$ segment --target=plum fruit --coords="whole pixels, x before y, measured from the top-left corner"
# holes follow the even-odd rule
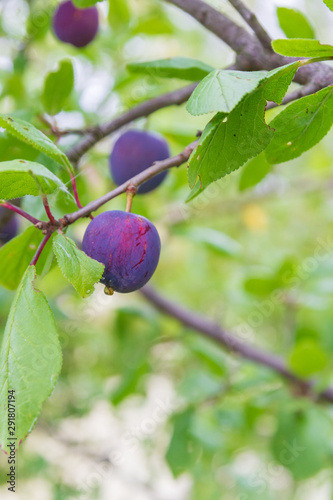
[[[130,130],[121,135],[116,142],[110,157],[110,166],[112,178],[117,185],[120,185],[149,167],[156,161],[164,160],[171,156],[168,145],[164,138],[150,132],[137,130]],[[138,192],[142,194],[149,192],[158,187],[167,175],[167,170],[152,178],[139,187]]]
[[[89,44],[95,37],[97,33],[99,24],[98,10],[95,6],[83,9],[75,7],[71,0],[69,0],[60,4],[54,13],[53,24],[54,33],[60,41],[74,45],[75,47],[82,48]]]
[[[9,210],[3,207],[0,207],[0,244],[4,244],[8,242],[16,236],[18,231],[18,222],[16,216],[12,213],[11,215]]]
[[[107,288],[121,293],[128,293],[139,289],[149,281],[156,269],[159,259],[161,247],[159,235],[154,225],[147,218],[131,213],[115,210],[102,213],[92,220],[88,226],[83,239],[82,250],[90,257],[105,265],[105,270],[101,280]]]

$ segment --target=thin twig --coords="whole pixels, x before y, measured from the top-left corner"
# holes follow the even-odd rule
[[[33,224],[38,224],[43,222],[35,218],[23,210],[19,207],[11,204],[12,203],[6,202],[2,202],[0,205],[14,212],[15,212],[23,217]]]
[[[229,0],[229,1],[242,17],[251,28],[262,45],[266,50],[273,52],[271,44],[272,40],[264,28],[260,23],[258,19],[254,13],[246,7],[244,3],[240,0]]]
[[[146,286],[140,290],[142,295],[152,303],[156,308],[179,321],[184,325],[221,344],[226,349],[240,356],[257,364],[265,366],[281,375],[281,376],[294,384],[300,389],[300,393],[313,399],[321,399],[333,403],[333,386],[316,394],[313,387],[313,382],[301,378],[291,372],[287,367],[283,359],[270,353],[258,349],[244,342],[207,318],[199,315],[190,310],[187,310],[161,296],[150,286]]]
[[[49,239],[51,238],[52,234],[53,233],[48,233],[43,239],[37,250],[37,251],[33,259],[30,264],[31,266],[33,265],[34,267],[37,263],[41,254],[45,247]]]

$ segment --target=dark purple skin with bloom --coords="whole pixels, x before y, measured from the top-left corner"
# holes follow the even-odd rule
[[[130,213],[115,210],[102,213],[90,222],[83,239],[82,250],[90,257],[105,265],[105,270],[101,281],[109,288],[121,293],[128,293],[139,289],[147,283],[155,272],[159,259],[161,247],[159,235],[154,225],[144,217]]]
[[[112,178],[117,185],[120,185],[149,167],[156,161],[160,161],[169,158],[170,154],[168,145],[164,138],[146,131],[134,130],[130,130],[121,135],[116,142],[110,157],[110,165]],[[159,174],[146,182],[138,188],[138,193],[146,193],[151,191],[158,187],[167,175],[167,171]]]
[[[56,10],[53,19],[53,27],[55,34],[60,41],[74,45],[75,47],[82,48],[89,44],[95,37],[98,31],[99,23],[98,11],[95,6],[83,9],[78,8],[74,6],[71,0],[69,0],[60,4]]]
[[[16,236],[18,232],[18,222],[16,216],[13,214],[8,221],[9,222],[6,222],[4,226],[2,226],[0,221],[0,243],[4,244],[8,242]],[[6,217],[7,219],[7,214],[4,213],[7,212],[9,217],[9,210],[3,207],[0,207],[0,220]]]

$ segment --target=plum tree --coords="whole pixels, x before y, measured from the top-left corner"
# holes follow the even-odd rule
[[[54,13],[53,22],[53,27],[55,34],[60,41],[74,45],[75,47],[82,48],[89,44],[95,37],[98,31],[99,23],[98,11],[95,6],[83,9],[74,6],[71,0],[69,0],[60,4]]]
[[[0,227],[0,244],[6,243],[16,236],[18,231],[18,222],[16,216],[11,212],[7,209],[3,207],[0,207],[0,220],[4,221],[4,225]],[[8,217],[7,215],[8,212]]]
[[[170,153],[168,145],[164,138],[150,132],[137,130],[130,130],[121,135],[116,142],[110,157],[110,166],[112,178],[117,185],[120,185],[149,167],[156,161],[164,160],[170,156]],[[163,172],[147,181],[138,189],[138,193],[146,193],[154,189],[159,186],[166,176],[168,172]]]
[[[101,281],[106,287],[121,293],[128,293],[139,289],[149,281],[156,269],[159,259],[161,247],[159,235],[154,225],[145,217],[126,212],[116,210],[102,213],[91,221],[84,235],[82,249],[90,257],[105,265],[105,270]]]

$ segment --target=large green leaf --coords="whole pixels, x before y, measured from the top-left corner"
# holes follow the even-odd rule
[[[94,284],[100,281],[101,278],[104,271],[104,265],[92,259],[76,247],[75,242],[63,235],[57,234],[54,239],[53,244],[53,248],[60,268],[65,277],[74,287],[82,297],[86,297],[92,294],[94,290]]]
[[[9,133],[50,157],[63,166],[73,172],[73,168],[70,163],[67,157],[51,140],[35,127],[29,123],[16,117],[14,118],[0,113],[0,126],[6,129]]]
[[[251,93],[261,85],[266,85],[270,81],[273,85],[275,81],[280,83],[283,74],[290,82],[299,66],[299,62],[295,62],[268,72],[262,71],[247,72],[243,71],[217,70],[212,72],[205,78],[199,84],[193,92],[186,106],[187,111],[193,115],[199,115],[212,112],[221,112],[228,113],[233,110],[238,103],[247,95]]]
[[[131,73],[140,73],[149,74],[158,77],[175,78],[195,81],[200,80],[206,76],[215,69],[213,67],[201,61],[189,58],[177,57],[172,58],[138,63],[131,63],[127,65],[127,67]]]
[[[280,26],[283,31],[288,38],[294,38],[313,39],[315,36],[314,30],[308,20],[303,13],[295,9],[284,7],[277,7],[277,14]]]
[[[328,57],[328,58],[333,56],[333,45],[322,44],[317,40],[296,38],[294,39],[277,39],[272,42],[272,46],[275,52],[284,56],[309,58],[316,57]]]
[[[302,98],[291,104],[271,121],[270,125],[275,131],[274,137],[266,150],[266,157],[270,163],[279,163],[287,161],[297,157],[317,144],[329,131],[333,123],[333,87],[327,87],[316,93]]]
[[[16,290],[27,268],[32,260],[43,237],[42,232],[34,227],[29,227],[20,235],[14,238],[0,248],[0,285],[10,290]],[[42,272],[47,256],[47,247],[49,247],[51,243],[48,243],[39,260],[37,266],[37,271]]]
[[[48,74],[45,81],[42,99],[47,113],[53,115],[61,111],[68,98],[72,91],[74,84],[74,76],[73,65],[70,60],[66,59],[61,61],[57,70]]]
[[[266,71],[253,71],[255,72],[220,70],[215,70],[206,77],[202,81],[193,92],[186,106],[187,111],[193,115],[199,115],[215,111],[225,112],[228,113],[235,107],[244,96],[256,89],[260,81],[264,79],[266,75]]]
[[[8,452],[10,440],[14,438],[8,435],[8,391],[15,390],[16,417],[15,424],[15,446],[17,447],[32,429],[40,412],[42,403],[48,398],[54,389],[61,368],[62,360],[61,349],[53,316],[45,297],[35,286],[35,269],[30,265],[23,277],[14,299],[10,312],[5,331],[0,356],[0,447]]]
[[[7,200],[17,198],[27,195],[39,196],[41,192],[47,195],[53,193],[58,190],[67,191],[66,187],[59,178],[41,164],[24,160],[15,160],[6,162],[0,162],[0,199]]]
[[[188,173],[189,184],[192,189],[188,199],[192,199],[199,194],[211,183],[236,170],[251,158],[257,156],[268,146],[274,134],[274,130],[266,124],[264,116],[267,100],[281,103],[296,71],[299,63],[295,62],[272,71],[264,81],[255,91],[248,95],[227,115],[219,112],[206,127],[197,147],[190,157]]]

